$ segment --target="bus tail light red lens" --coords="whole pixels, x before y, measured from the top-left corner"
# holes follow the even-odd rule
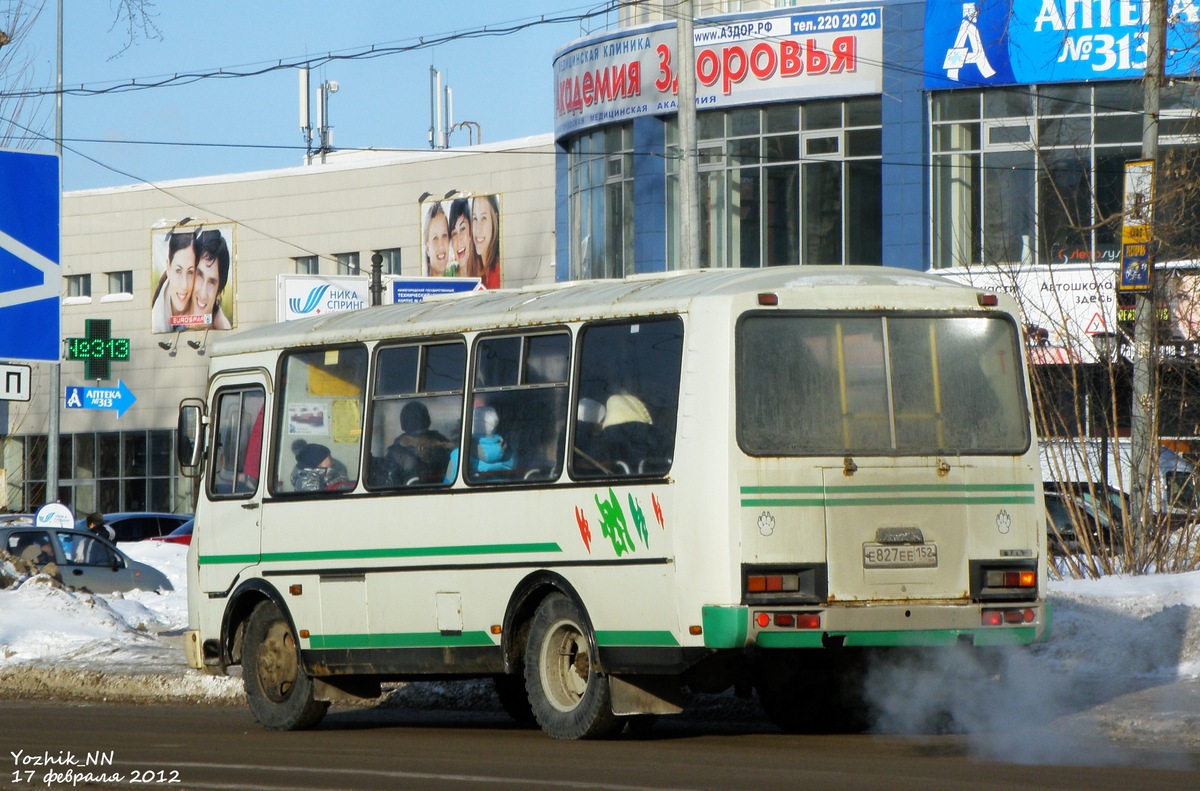
[[[1036,612],[1031,608],[1020,608],[1022,609],[985,610],[981,611],[981,623],[984,627],[1033,623],[1036,618]]]
[[[777,628],[821,629],[821,613],[770,612],[760,611],[754,614],[754,621],[759,628],[766,628],[770,626]]]

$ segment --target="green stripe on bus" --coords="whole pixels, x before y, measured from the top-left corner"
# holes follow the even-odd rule
[[[959,497],[953,496],[937,497],[916,496],[910,497],[841,498],[815,499],[741,499],[741,507],[833,507],[866,506],[927,505],[1009,505],[1034,504],[1038,501],[1032,496],[994,496],[990,497],[972,496]]]
[[[255,554],[201,555],[199,565],[238,564],[252,563],[345,560],[363,560],[397,558],[423,558],[428,557],[544,553],[562,553],[562,548],[555,542],[542,543],[448,546],[380,548],[314,551],[278,552]]]
[[[679,646],[678,642],[672,633],[668,631],[642,630],[597,630],[595,634],[597,646]]]
[[[842,507],[916,505],[1028,505],[1037,503],[1034,484],[1017,483],[978,483],[974,484],[908,484],[836,485],[825,488],[818,486],[744,486],[740,488],[742,507]],[[750,495],[770,494],[776,497],[750,497]],[[824,494],[820,497],[801,497],[801,495]],[[893,495],[889,496],[865,496],[861,495]],[[777,495],[797,495],[791,497]]]
[[[1036,488],[1035,484],[1021,483],[956,483],[954,484],[873,484],[857,486],[850,484],[831,485],[827,487],[819,486],[746,486],[740,487],[741,494],[800,494],[841,493],[931,491],[949,492],[954,491],[971,491],[994,492],[1008,491],[1017,492],[1034,492]]]
[[[486,632],[476,631],[453,635],[443,634],[439,632],[408,633],[354,634],[312,635],[309,639],[311,649],[357,649],[380,648],[431,648],[497,646]]]

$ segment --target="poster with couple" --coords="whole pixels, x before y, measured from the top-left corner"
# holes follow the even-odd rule
[[[156,229],[151,232],[152,282],[151,328],[153,333],[167,333],[185,330],[228,330],[236,327],[235,306],[235,260],[234,251],[235,225],[231,223],[191,223],[175,225],[166,229]]]
[[[499,194],[476,194],[441,200],[425,200],[420,203],[422,242],[422,274],[429,277],[479,278],[486,289],[496,289],[502,287],[501,246],[501,203]]]

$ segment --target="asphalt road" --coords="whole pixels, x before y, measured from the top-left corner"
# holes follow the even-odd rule
[[[314,732],[280,733],[263,730],[242,706],[91,704],[5,700],[0,711],[0,791],[54,788],[95,789],[173,788],[302,791],[333,789],[610,789],[616,791],[674,789],[875,789],[924,791],[978,789],[1139,789],[1200,789],[1200,755],[1068,744],[1057,735],[1058,750],[1048,751],[1047,735],[1035,732],[974,736],[784,735],[761,723],[660,719],[641,737],[599,742],[557,742],[538,731],[518,728],[498,713],[411,711],[403,709],[335,709]],[[92,782],[80,775],[107,775],[105,782]]]

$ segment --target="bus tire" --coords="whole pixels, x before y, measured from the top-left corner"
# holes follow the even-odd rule
[[[503,709],[516,723],[525,726],[531,726],[537,724],[535,719],[526,689],[523,666],[520,673],[514,674],[498,674],[493,677],[495,691]]]
[[[303,669],[298,645],[288,620],[273,602],[266,601],[257,605],[251,614],[246,627],[243,657],[243,682],[249,705],[255,717],[263,726],[273,730],[301,730],[315,726],[323,717],[330,703],[315,700],[313,680]]]
[[[596,671],[584,619],[575,604],[562,593],[552,593],[540,604],[531,624],[525,660],[525,680],[528,697],[535,719],[544,732],[556,739],[580,739],[603,738],[614,734],[624,723],[612,712],[610,687],[607,677]]]

